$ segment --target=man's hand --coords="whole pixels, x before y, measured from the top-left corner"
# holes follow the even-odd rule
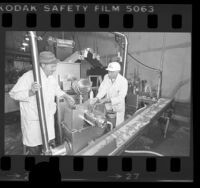
[[[110,103],[112,101],[108,98],[104,98],[100,100],[100,103]]]
[[[36,91],[40,91],[39,90],[41,87],[41,85],[36,82],[33,82],[31,86],[31,89],[29,91],[29,96],[31,96],[35,95]]]
[[[75,101],[73,97],[69,95],[66,94],[62,96],[66,99],[65,100],[69,101],[68,102],[71,106],[75,105]]]
[[[90,105],[93,105],[98,102],[99,99],[95,97],[96,98],[90,99]]]

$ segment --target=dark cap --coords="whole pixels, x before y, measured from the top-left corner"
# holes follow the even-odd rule
[[[39,56],[39,62],[43,64],[57,64],[59,61],[51,51],[44,51],[40,53]]]

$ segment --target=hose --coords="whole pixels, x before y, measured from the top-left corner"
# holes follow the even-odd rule
[[[137,153],[143,153],[152,154],[158,156],[165,156],[159,153],[150,151],[142,150],[125,150],[126,153],[134,153],[132,154]]]

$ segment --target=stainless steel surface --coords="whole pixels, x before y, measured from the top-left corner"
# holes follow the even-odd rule
[[[59,147],[51,148],[51,154],[54,155],[60,155],[58,156],[62,155],[66,155],[70,153],[71,151],[70,152],[70,147],[68,143],[66,142],[62,143],[64,144],[57,146]]]
[[[96,156],[107,156],[111,153],[110,152],[115,150],[117,146],[116,140],[113,139],[113,140],[108,143],[94,154]]]
[[[105,134],[104,133],[106,129],[106,127],[102,128],[95,126],[91,126],[83,128],[80,130],[76,130],[72,131],[68,129],[68,128],[64,123],[63,126],[63,130],[67,138],[71,143],[72,149],[72,154],[75,154],[93,142],[98,138]]]
[[[62,144],[63,137],[62,134],[61,119],[61,108],[57,108],[57,114],[56,112],[57,120],[55,123],[55,127],[56,139],[58,145]],[[56,97],[56,101],[57,107],[59,106],[59,102],[60,98]]]
[[[42,86],[38,92],[36,92],[36,95],[37,103],[39,118],[40,122],[41,132],[43,144],[44,154],[49,154],[50,152],[50,148],[48,142],[48,136],[46,120],[44,105],[43,96]],[[37,39],[36,32],[34,31],[29,31],[31,44],[31,51],[32,57],[33,69],[34,81],[42,85],[40,73],[40,68],[38,60],[38,56]]]
[[[101,127],[105,126],[106,122],[106,118],[103,113],[99,114],[101,113],[97,113],[93,112],[95,111],[91,112],[88,111],[84,113],[84,120],[91,122],[92,125],[95,126]]]
[[[66,102],[61,102],[58,106],[60,113],[60,118],[61,124],[65,139],[67,139],[71,144],[72,150],[72,154],[76,153],[98,138],[105,134],[108,130],[107,128],[113,129],[113,125],[108,125],[108,128],[106,125],[106,117],[104,114],[104,109],[102,105],[96,105],[96,108],[91,111],[89,109],[89,103],[90,102],[77,105],[74,109],[69,108],[65,103]]]
[[[74,130],[78,130],[83,128],[84,120],[80,117],[83,116],[84,116],[84,109],[82,108],[78,105],[76,109],[72,109],[65,106],[64,108],[63,121],[69,129],[69,130],[73,131]]]
[[[111,131],[106,134],[102,136],[90,146],[86,147],[76,154],[77,155],[96,155],[96,153],[101,154],[101,150],[112,141],[116,141],[116,148],[114,149],[109,148],[109,152],[110,151],[107,155],[118,155],[123,152],[129,144],[135,140],[139,136],[140,136],[144,129],[153,121],[160,117],[162,113],[166,111],[171,105],[173,101],[173,99],[160,98],[156,103],[151,105],[147,108],[146,108],[138,114],[128,119],[124,122]]]
[[[80,95],[86,94],[90,91],[92,86],[91,82],[87,79],[81,79],[78,81],[74,81],[72,84],[72,86],[75,92]]]
[[[74,130],[78,130],[82,129],[86,121],[92,126],[98,125],[102,125],[103,124],[105,120],[104,109],[104,105],[102,104],[94,105],[96,106],[92,109],[90,105],[89,106],[89,101],[84,102],[86,103],[75,105],[75,108],[70,108],[64,100],[58,100],[58,105],[59,119],[59,123],[64,122],[68,129],[72,131]]]

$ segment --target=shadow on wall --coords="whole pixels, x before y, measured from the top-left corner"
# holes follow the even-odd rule
[[[175,98],[175,97],[178,92],[183,86],[188,84],[190,81],[189,77],[188,79],[180,81],[175,87],[172,91],[170,95],[169,94],[170,98]],[[188,100],[190,99],[186,100],[184,101],[186,102],[190,102]]]
[[[186,99],[178,99],[179,97],[177,97],[177,94],[183,86],[185,86],[190,83],[190,78],[183,80],[177,83],[171,92],[168,93],[170,94],[166,94],[164,93],[163,92],[162,97],[171,98],[177,99],[179,100],[176,102],[183,102],[188,103],[190,101],[190,97],[189,97]]]

